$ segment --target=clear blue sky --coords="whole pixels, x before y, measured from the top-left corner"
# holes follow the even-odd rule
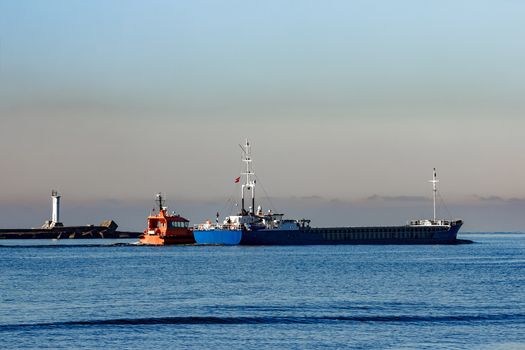
[[[519,1],[63,1],[0,1],[0,141],[3,175],[0,184],[0,203],[46,203],[50,187],[56,187],[76,201],[147,201],[159,189],[188,201],[214,200],[231,195],[230,181],[239,171],[237,143],[250,136],[254,144],[258,172],[271,196],[284,198],[318,196],[328,201],[372,202],[370,216],[388,212],[376,198],[401,199],[405,196],[429,196],[427,182],[433,166],[438,168],[447,202],[464,207],[524,208],[525,191],[525,156],[522,135],[525,125],[525,24],[525,2]],[[517,228],[525,226],[518,214],[500,220]]]

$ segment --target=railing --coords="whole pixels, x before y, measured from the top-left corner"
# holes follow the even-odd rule
[[[450,226],[451,222],[448,220],[442,219],[434,220],[422,219],[424,220],[418,219],[420,220],[411,220],[407,223],[411,226],[437,226],[435,225],[442,226]]]
[[[231,230],[240,229],[241,226],[237,224],[197,224],[193,225],[193,230]]]

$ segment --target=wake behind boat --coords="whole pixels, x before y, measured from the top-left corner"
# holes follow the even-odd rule
[[[406,225],[400,226],[341,227],[334,227],[316,228],[310,227],[310,220],[305,219],[297,220],[283,219],[284,215],[270,212],[264,214],[260,205],[255,212],[255,191],[256,183],[252,165],[251,146],[247,139],[243,149],[243,160],[247,169],[240,175],[246,179],[241,187],[241,210],[239,214],[226,217],[223,222],[219,224],[218,215],[216,223],[207,222],[195,227],[193,232],[195,240],[198,244],[247,245],[313,245],[336,244],[451,244],[458,243],[457,234],[463,223],[462,220],[448,220],[436,218],[436,197],[438,180],[434,169],[432,178],[434,211],[433,219],[421,219],[409,221]],[[251,193],[251,205],[246,211],[245,204],[245,192]]]

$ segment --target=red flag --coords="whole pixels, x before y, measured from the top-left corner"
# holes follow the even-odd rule
[[[237,183],[241,182],[240,181],[240,177],[237,177],[234,182]]]

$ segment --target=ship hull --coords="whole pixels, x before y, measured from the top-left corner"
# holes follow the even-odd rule
[[[243,234],[242,230],[194,230],[193,232],[196,244],[215,245],[236,245],[240,244]]]
[[[244,231],[242,235],[240,245],[326,245],[349,244],[453,244],[458,243],[457,234],[463,222],[458,221],[449,227],[441,226],[436,227],[428,226],[422,226],[362,227],[307,228],[303,228],[298,230],[271,230],[265,229],[249,231]]]
[[[194,230],[195,241],[199,244],[232,245],[322,245],[357,244],[453,244],[458,243],[457,234],[462,225],[462,221],[454,221],[450,226],[400,226],[366,227],[303,228],[296,230],[274,230],[270,229],[248,230]]]

